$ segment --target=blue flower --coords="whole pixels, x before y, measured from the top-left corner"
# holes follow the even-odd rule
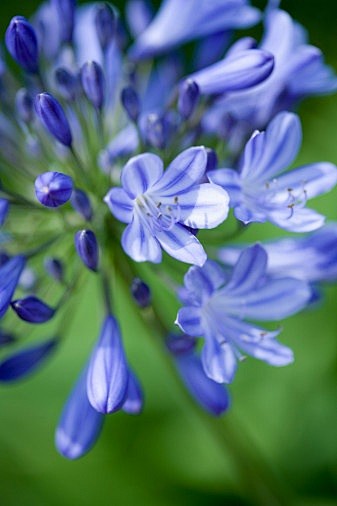
[[[0,318],[4,316],[9,306],[20,277],[25,265],[25,259],[21,254],[10,259],[6,262],[0,267]]]
[[[185,306],[178,311],[176,323],[188,335],[205,338],[205,344],[202,351],[202,361],[205,372],[210,378],[219,383],[232,381],[237,367],[237,361],[242,357],[241,352],[245,353],[275,366],[283,366],[293,361],[293,352],[275,339],[280,331],[268,331],[244,320],[246,319],[272,321],[287,317],[303,309],[310,298],[311,292],[307,284],[299,280],[288,278],[270,279],[266,277],[267,255],[261,246],[255,245],[242,252],[229,278],[220,266],[209,260],[202,268],[194,266],[189,269],[184,279],[185,289],[180,293]]]
[[[301,141],[301,128],[299,120],[295,114],[285,112],[279,114],[270,124],[265,132],[255,132],[245,147],[240,172],[230,169],[221,169],[207,172],[211,182],[220,185],[227,190],[230,196],[230,204],[233,208],[236,218],[246,224],[253,222],[264,222],[269,221],[280,227],[293,232],[308,232],[323,226],[325,216],[305,207],[308,200],[332,189],[337,181],[337,169],[333,164],[322,162],[304,166],[282,174],[293,161],[299,149]]]
[[[281,276],[288,276],[306,281],[311,283],[322,282],[335,282],[337,279],[337,223],[330,223],[307,236],[301,237],[291,237],[262,243],[263,247],[268,255],[268,262],[267,271],[268,275],[276,277]],[[244,247],[242,246],[227,246],[218,250],[218,257],[224,264],[232,266],[236,263]]]
[[[206,149],[194,147],[186,150],[175,159],[163,173],[163,163],[158,156],[147,153],[132,158],[122,170],[121,179],[123,188],[112,188],[104,199],[113,214],[122,222],[129,223],[122,236],[122,244],[126,253],[136,261],[148,261],[159,263],[162,257],[161,247],[173,257],[183,262],[201,265],[206,261],[206,254],[196,237],[185,227],[200,228],[213,228],[226,219],[228,211],[228,197],[226,192],[216,185],[199,183],[205,172],[207,161]]]
[[[254,24],[261,18],[258,10],[250,6],[247,0],[191,0],[183,2],[179,0],[165,0],[154,19],[140,36],[130,51],[130,56],[135,59],[147,58],[159,53],[165,52],[172,47],[196,38],[202,37],[222,31],[235,28],[244,28]]]

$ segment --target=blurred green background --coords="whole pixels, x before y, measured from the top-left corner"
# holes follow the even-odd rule
[[[140,322],[129,318],[127,295],[120,288],[119,313],[131,363],[135,365],[146,392],[145,412],[138,418],[118,413],[107,418],[103,434],[93,451],[81,460],[72,463],[59,456],[53,445],[54,431],[65,399],[98,333],[100,310],[95,284],[89,284],[81,296],[77,313],[66,340],[56,356],[37,374],[19,384],[0,389],[0,506],[157,506],[274,505],[281,504],[276,496],[283,496],[283,504],[306,506],[337,506],[337,288],[333,286],[326,288],[326,301],[322,306],[285,321],[281,339],[295,350],[295,364],[278,370],[250,358],[241,365],[235,383],[230,387],[233,403],[231,411],[220,420],[214,422],[197,408],[192,409],[177,382],[173,379],[165,361]],[[307,100],[301,108],[304,131],[304,141],[299,163],[323,160],[337,161],[337,96]],[[337,69],[337,34],[336,29],[337,1],[331,0],[297,2],[290,0],[281,5],[308,28],[311,42],[323,49],[329,63]],[[3,32],[13,14],[30,15],[39,2],[12,0],[0,5],[0,23]],[[331,195],[316,200],[316,207],[333,219],[337,219],[336,189]],[[255,228],[246,239],[256,238],[259,229]],[[122,9],[125,2],[115,2]],[[273,489],[274,498],[267,489]]]

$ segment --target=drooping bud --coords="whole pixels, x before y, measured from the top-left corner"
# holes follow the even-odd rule
[[[185,334],[181,335],[169,334],[166,340],[166,345],[169,351],[175,356],[184,355],[182,354],[191,353],[195,349],[196,345],[196,338]]]
[[[3,225],[7,217],[9,209],[9,203],[7,199],[0,198],[0,227]]]
[[[87,391],[89,400],[92,406],[98,411],[105,414],[114,412],[122,407],[126,399],[128,384],[128,378],[129,374],[118,324],[113,316],[107,316],[102,327],[98,342],[93,351],[90,359],[87,380]]]
[[[51,257],[47,257],[44,262],[44,266],[47,273],[58,282],[62,282],[64,278],[64,269],[63,264],[59,259]]]
[[[37,39],[33,26],[22,16],[14,16],[12,19],[6,31],[5,38],[6,47],[13,58],[25,71],[32,73],[36,73],[38,70],[38,46]]]
[[[124,108],[127,114],[131,121],[137,121],[139,116],[140,111],[140,107],[139,96],[135,90],[132,86],[128,86],[123,88],[121,92],[121,101]]]
[[[144,399],[143,392],[140,384],[137,378],[133,372],[129,369],[128,384],[126,396],[126,399],[121,409],[126,413],[134,415],[139,414],[142,410]]]
[[[74,100],[79,90],[79,82],[78,77],[65,68],[60,66],[55,72],[55,81],[57,88],[59,92],[65,100],[69,100],[70,101]]]
[[[198,103],[199,98],[200,94],[198,85],[193,80],[187,79],[180,85],[178,101],[178,110],[182,117],[186,120],[193,114]]]
[[[19,317],[21,319],[30,323],[37,324],[44,323],[50,320],[55,314],[55,310],[46,304],[41,300],[34,296],[28,296],[24,298],[15,300],[10,303],[13,309]]]
[[[54,97],[48,93],[44,92],[45,93],[38,94],[35,100],[35,108],[36,112],[44,126],[49,132],[55,138],[62,144],[68,147],[70,147],[72,143],[72,136],[69,123],[66,117],[63,109],[59,102]]]
[[[5,314],[9,306],[15,290],[22,272],[25,265],[25,257],[18,255],[8,260],[4,265],[0,267],[0,318]]]
[[[16,95],[15,102],[17,114],[20,120],[27,124],[31,123],[34,115],[34,111],[33,100],[31,96],[25,88],[20,88]]]
[[[62,173],[50,171],[51,172],[46,172],[38,176],[35,181],[35,192],[37,198],[41,204],[47,207],[56,208],[66,203],[70,199],[73,188],[73,182],[71,177]]]
[[[10,357],[0,362],[0,382],[9,382],[21,379],[33,372],[45,361],[55,349],[57,342],[56,338],[33,347],[27,348],[16,353]]]
[[[90,221],[92,219],[93,213],[91,204],[89,198],[86,193],[82,190],[75,188],[72,193],[71,200],[71,204],[74,210],[82,216],[86,221]]]
[[[113,8],[106,2],[102,2],[96,6],[95,19],[95,23],[97,35],[101,46],[104,51],[109,44],[114,38],[116,30],[116,14]]]
[[[86,96],[89,101],[93,104],[96,109],[100,110],[103,105],[105,94],[105,84],[104,75],[101,67],[96,61],[91,61],[84,64],[81,69],[81,80],[83,89]]]
[[[51,0],[55,6],[58,17],[58,23],[62,42],[71,43],[72,41],[74,25],[75,11],[75,0]]]
[[[104,416],[93,408],[89,402],[86,389],[87,373],[87,368],[85,368],[76,383],[64,407],[55,435],[55,442],[57,450],[65,457],[69,459],[76,459],[82,456],[90,450],[95,443],[101,431],[103,424]]]
[[[152,296],[151,295],[151,291],[148,285],[140,279],[139,278],[135,278],[132,282],[131,287],[131,293],[135,301],[139,307],[144,308],[148,307],[151,303]]]
[[[80,258],[86,267],[95,272],[98,270],[99,254],[99,249],[96,237],[93,231],[89,230],[81,230],[76,233],[75,238],[75,244],[76,250]]]

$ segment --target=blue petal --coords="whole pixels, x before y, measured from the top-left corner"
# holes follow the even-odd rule
[[[229,211],[229,197],[226,191],[217,185],[205,183],[200,185],[195,186],[179,196],[178,204],[180,213],[180,221],[189,227],[201,229],[205,228],[208,229],[216,227],[226,219]]]
[[[22,256],[15,256],[9,260],[2,266],[0,268],[0,318],[4,315],[8,308],[22,272],[25,265],[25,258]]]
[[[181,329],[184,332],[188,335],[195,337],[199,337],[203,335],[203,328],[201,322],[201,311],[199,307],[188,306],[182,308],[178,311],[177,318],[175,322]]]
[[[129,369],[129,375],[126,399],[122,407],[123,411],[129,414],[139,414],[142,410],[143,406],[144,398],[141,386],[137,378],[133,372]]]
[[[249,6],[245,0],[236,0],[229,2],[225,0],[190,0],[187,2],[181,2],[181,0],[166,0],[162,5],[154,19],[142,34],[131,49],[130,56],[135,59],[146,58],[158,53],[166,51],[172,47],[182,43],[199,37],[208,35],[232,28],[241,28],[250,26],[258,21],[260,14],[258,10]]]
[[[230,344],[225,342],[221,344],[215,339],[210,336],[205,339],[205,343],[202,352],[202,365],[207,376],[214,381],[218,383],[229,383],[233,381],[237,366],[237,359],[232,347]]]
[[[266,79],[271,74],[274,64],[274,60],[272,55],[266,51],[256,50],[251,50],[243,51],[230,56],[214,64],[188,76],[188,78],[196,82],[202,95],[219,94],[242,90],[253,87]]]
[[[205,172],[207,163],[207,153],[204,147],[191,147],[180,154],[174,159],[168,167],[163,176],[151,190],[154,193],[158,194],[158,196],[165,197],[176,196],[187,191],[194,185],[200,182],[201,179]]]
[[[105,414],[113,412],[121,408],[125,400],[128,383],[128,369],[119,330],[118,324],[113,316],[107,316],[103,324],[98,342],[92,353],[89,364],[87,378],[87,388],[88,398],[91,404],[97,411]]]
[[[225,293],[227,291],[236,296],[240,294],[245,294],[250,291],[254,291],[259,285],[265,274],[267,266],[267,255],[264,249],[259,245],[257,244],[244,250],[241,254],[234,268],[229,282],[224,289]]]
[[[21,379],[34,372],[55,349],[57,341],[53,339],[36,346],[19,351],[7,358],[0,363],[0,382],[9,382]]]
[[[1,198],[0,199],[0,225],[1,227],[4,223],[8,214],[9,208],[9,204],[8,200]]]
[[[269,213],[268,219],[276,225],[291,232],[303,233],[312,231],[318,229],[324,225],[325,217],[317,212],[310,209],[301,208],[295,205],[291,210],[287,209],[275,210],[275,212]]]
[[[125,229],[122,236],[122,245],[124,250],[131,258],[137,262],[149,261],[155,263],[160,263],[162,259],[162,254],[161,249],[157,240],[152,234],[148,226],[143,224],[142,220],[137,213],[135,214],[131,223]]]
[[[121,182],[124,189],[132,198],[136,198],[138,195],[142,195],[144,193],[151,187],[161,178],[163,171],[163,162],[157,155],[146,153],[131,158],[122,170],[121,178]]]
[[[278,178],[278,187],[279,191],[290,188],[295,195],[299,192],[301,196],[305,191],[305,198],[310,199],[329,191],[337,184],[337,169],[335,165],[327,162],[321,162],[308,165],[292,170],[286,173]]]
[[[134,203],[133,201],[123,188],[115,188],[117,187],[111,189],[104,198],[104,201],[108,206],[112,214],[119,220],[124,223],[130,223],[133,217]]]
[[[241,198],[241,181],[240,176],[237,171],[230,169],[218,169],[216,170],[208,171],[207,174],[208,179],[213,183],[222,187],[227,191],[230,197],[230,207],[234,207],[240,202]]]
[[[179,355],[176,360],[177,367],[182,378],[187,388],[196,401],[206,410],[217,417],[229,408],[229,396],[227,390],[222,386],[207,377],[203,369],[200,358],[194,354]]]
[[[241,171],[241,178],[251,181],[262,179],[267,180],[273,178],[292,163],[297,154],[301,144],[302,138],[301,126],[298,116],[292,113],[282,112],[276,116],[267,128],[265,133],[254,134],[245,147],[243,167]]]
[[[184,277],[184,286],[193,294],[200,296],[204,293],[209,296],[227,280],[227,276],[224,270],[215,262],[211,260],[207,260],[207,261],[202,268],[194,266],[190,268]]]
[[[104,416],[93,408],[89,402],[87,395],[86,386],[87,368],[85,368],[75,385],[64,407],[55,435],[55,443],[58,450],[63,456],[69,459],[76,459],[82,456],[90,450],[95,443],[101,431],[104,419]]]
[[[184,227],[176,223],[170,230],[162,230],[156,233],[156,237],[163,249],[172,257],[183,262],[196,265],[201,266],[205,263],[207,256],[201,244],[195,236]]]

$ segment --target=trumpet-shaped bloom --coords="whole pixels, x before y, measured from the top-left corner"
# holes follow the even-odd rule
[[[286,238],[269,242],[263,243],[263,247],[266,251],[268,255],[268,264],[267,271],[269,276],[289,276],[307,281],[311,283],[320,282],[332,282],[337,280],[337,223],[329,223],[306,237],[298,237]],[[218,258],[227,265],[234,265],[239,257],[244,247],[236,246],[228,246],[218,250]]]
[[[204,147],[194,147],[186,150],[175,158],[164,173],[162,160],[158,156],[147,153],[131,158],[122,171],[121,178],[123,188],[112,188],[104,199],[114,216],[122,222],[129,223],[122,236],[122,244],[126,253],[137,262],[148,260],[158,264],[162,259],[161,247],[174,258],[187,263],[202,265],[207,258],[200,241],[185,227],[200,228],[213,228],[226,219],[228,212],[228,194],[217,185],[199,182],[205,173],[207,162],[207,153]]]
[[[147,58],[159,53],[162,53],[177,45],[194,39],[234,28],[244,28],[254,24],[261,18],[258,10],[250,6],[247,0],[192,0],[181,2],[181,0],[165,0],[154,19],[140,36],[130,51],[130,56],[135,59]]]
[[[202,363],[207,376],[217,382],[231,382],[235,374],[238,360],[242,357],[241,352],[252,356],[275,366],[283,366],[293,361],[292,351],[275,339],[280,331],[268,331],[244,320],[278,320],[292,315],[305,307],[311,295],[311,291],[306,283],[290,278],[271,279],[266,276],[267,262],[267,254],[261,246],[255,245],[242,252],[228,280],[225,273],[218,264],[209,261],[201,268],[192,266],[184,277],[185,290],[180,294],[185,306],[179,310],[176,322],[183,331],[192,336],[205,338],[205,344],[202,351]]]
[[[286,112],[278,114],[264,132],[255,132],[245,147],[242,166],[240,172],[230,169],[220,169],[206,173],[212,182],[220,185],[227,190],[230,196],[230,204],[233,208],[236,218],[246,224],[253,222],[264,222],[269,221],[280,227],[293,232],[305,232],[314,230],[322,226],[324,222],[324,216],[312,210],[305,207],[308,200],[314,197],[327,192],[333,188],[337,181],[337,169],[333,164],[323,162],[308,165],[283,173],[293,161],[298,151],[301,141],[301,126],[298,118],[295,114]]]

